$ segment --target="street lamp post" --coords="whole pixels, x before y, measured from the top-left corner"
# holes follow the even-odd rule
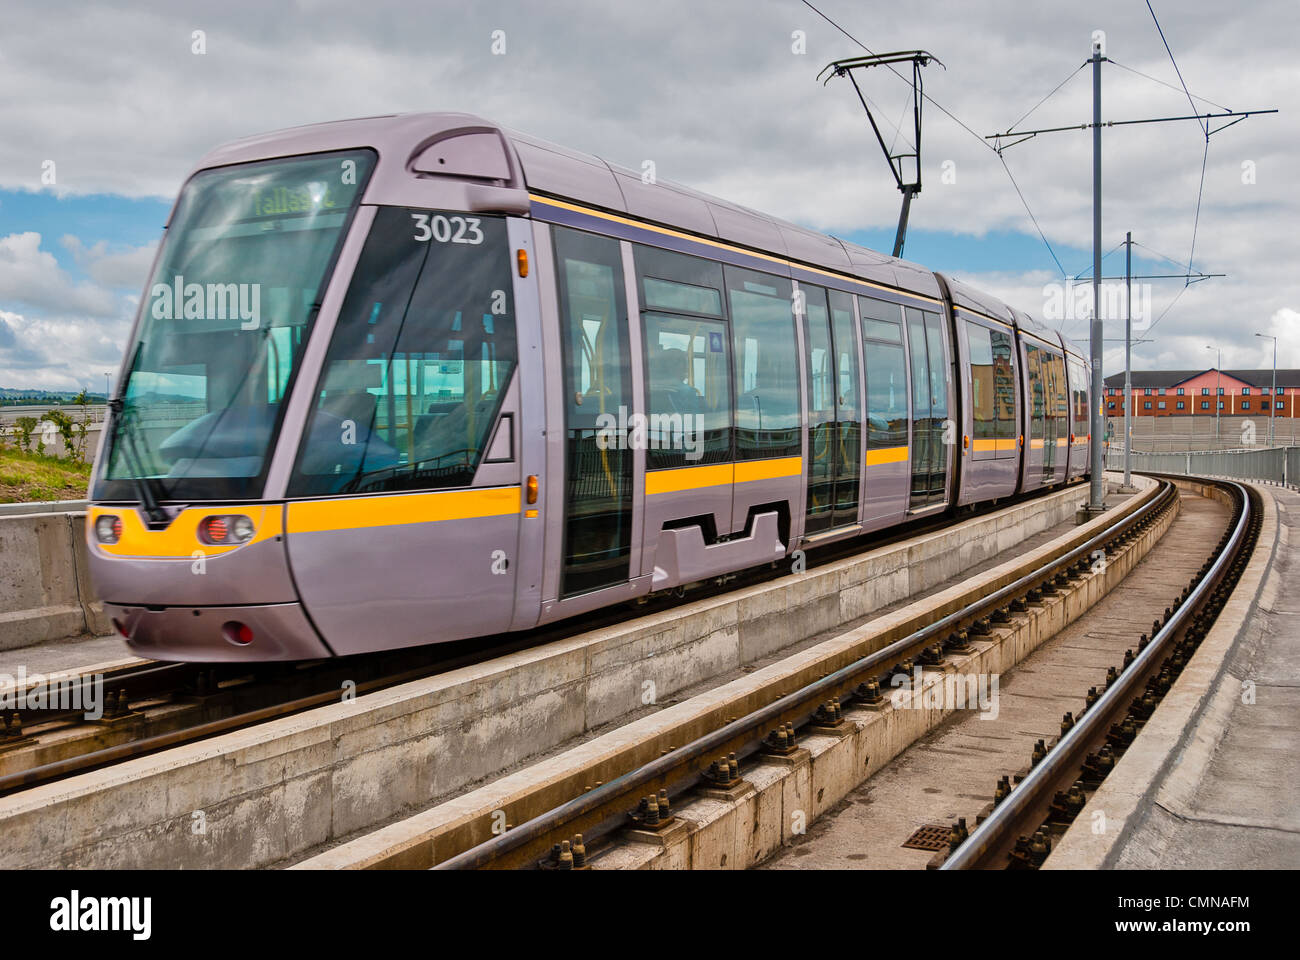
[[[1215,401],[1216,443],[1220,438],[1220,417],[1222,402],[1220,398],[1221,394],[1221,349],[1210,345],[1206,345],[1206,349],[1216,351],[1216,392]]]
[[[1268,439],[1269,447],[1274,446],[1274,419],[1276,403],[1277,340],[1277,336],[1257,333],[1254,336],[1273,340],[1273,355],[1272,386],[1269,401],[1269,434]]]

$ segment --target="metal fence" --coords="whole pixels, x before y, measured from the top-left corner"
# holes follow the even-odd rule
[[[1131,458],[1132,469],[1137,472],[1146,471],[1184,475],[1224,477],[1236,479],[1265,481],[1293,485],[1300,483],[1300,446],[1258,450],[1198,451],[1182,453],[1146,453],[1134,451]],[[1123,471],[1124,451],[1112,449],[1106,453],[1106,466],[1108,470]]]

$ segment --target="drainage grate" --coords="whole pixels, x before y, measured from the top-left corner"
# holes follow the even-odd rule
[[[910,848],[931,851],[939,851],[945,849],[948,845],[951,828],[940,824],[927,824],[918,829],[902,844],[902,848]]]

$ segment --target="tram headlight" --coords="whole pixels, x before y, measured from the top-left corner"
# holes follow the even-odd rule
[[[119,541],[122,533],[122,522],[120,517],[112,515],[103,515],[96,520],[95,527],[96,536],[99,542],[105,544],[114,544]]]
[[[252,539],[254,532],[254,526],[250,518],[243,516],[234,517],[230,527],[231,536],[236,543],[245,543]]]

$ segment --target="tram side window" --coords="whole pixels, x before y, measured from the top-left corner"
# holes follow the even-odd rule
[[[907,447],[909,415],[907,393],[908,385],[905,353],[902,344],[902,309],[900,305],[859,295],[858,300],[863,333],[867,397],[867,439],[869,448]]]
[[[866,359],[868,412],[868,444],[871,449],[890,447],[906,447],[908,426],[907,373],[903,345],[867,340],[864,345]]]
[[[1040,353],[1037,347],[1032,344],[1025,344],[1027,374],[1030,388],[1030,438],[1035,439],[1042,439],[1044,435],[1045,393],[1045,384],[1040,362]]]
[[[648,392],[647,469],[658,469],[729,461],[731,442],[731,396],[726,325],[719,321],[647,312],[643,316]]]
[[[809,320],[808,329],[809,381],[807,386],[810,427],[836,420],[836,394],[835,369],[829,337],[829,316],[826,293],[823,289],[809,286],[800,286],[806,298],[805,309]]]
[[[989,439],[998,437],[997,412],[995,402],[994,368],[991,333],[989,329],[974,323],[967,322],[967,335],[969,351],[973,426],[975,439]]]
[[[1045,355],[1044,366],[1048,369],[1050,385],[1048,399],[1048,415],[1053,424],[1054,438],[1065,439],[1068,435],[1068,424],[1070,409],[1065,372],[1065,361],[1062,355],[1049,353]]]
[[[728,266],[724,268],[733,328],[735,372],[736,459],[741,460],[798,455],[801,448],[799,379],[791,280]]]
[[[689,255],[638,245],[635,249],[634,255],[640,286],[642,310],[707,316],[725,319],[722,304],[723,273],[721,264]]]
[[[1016,404],[1017,390],[1013,359],[1013,344],[1010,332],[994,330],[990,331],[993,360],[993,377],[995,404],[998,426],[997,438],[1013,440],[1019,435],[1016,420]],[[1014,449],[1009,449],[1007,453],[1014,453]]]
[[[947,361],[946,345],[939,315],[931,312],[923,312],[928,351],[931,415],[935,422],[935,428],[941,431],[948,412],[948,393],[951,377],[951,368]],[[946,460],[946,447],[941,458]]]
[[[864,338],[902,343],[902,330],[900,325],[902,318],[902,309],[900,305],[860,295],[858,301],[861,315]]]
[[[1015,383],[1012,365],[1012,344],[1010,334],[967,321],[967,329],[971,363],[972,401],[975,438],[1014,440],[1017,434],[1015,419]]]
[[[1071,363],[1071,373],[1075,386],[1073,390],[1073,431],[1080,442],[1084,440],[1089,432],[1089,423],[1088,394],[1086,382],[1086,371],[1083,365],[1078,363]]]
[[[1071,428],[1071,401],[1067,378],[1066,361],[1063,356],[1059,356],[1054,359],[1057,375],[1057,404],[1059,428],[1059,436],[1067,439]]]
[[[384,206],[378,211],[343,305],[319,381],[316,406],[306,430],[290,492],[295,495],[439,488],[471,484],[517,358],[510,261],[504,218],[476,217],[480,244],[455,244],[421,236],[418,217],[429,218],[430,212]]]
[[[723,302],[723,268],[719,262],[636,244],[634,258],[641,301],[647,395],[647,469],[659,469],[729,461],[731,457],[732,433],[730,339]]]

